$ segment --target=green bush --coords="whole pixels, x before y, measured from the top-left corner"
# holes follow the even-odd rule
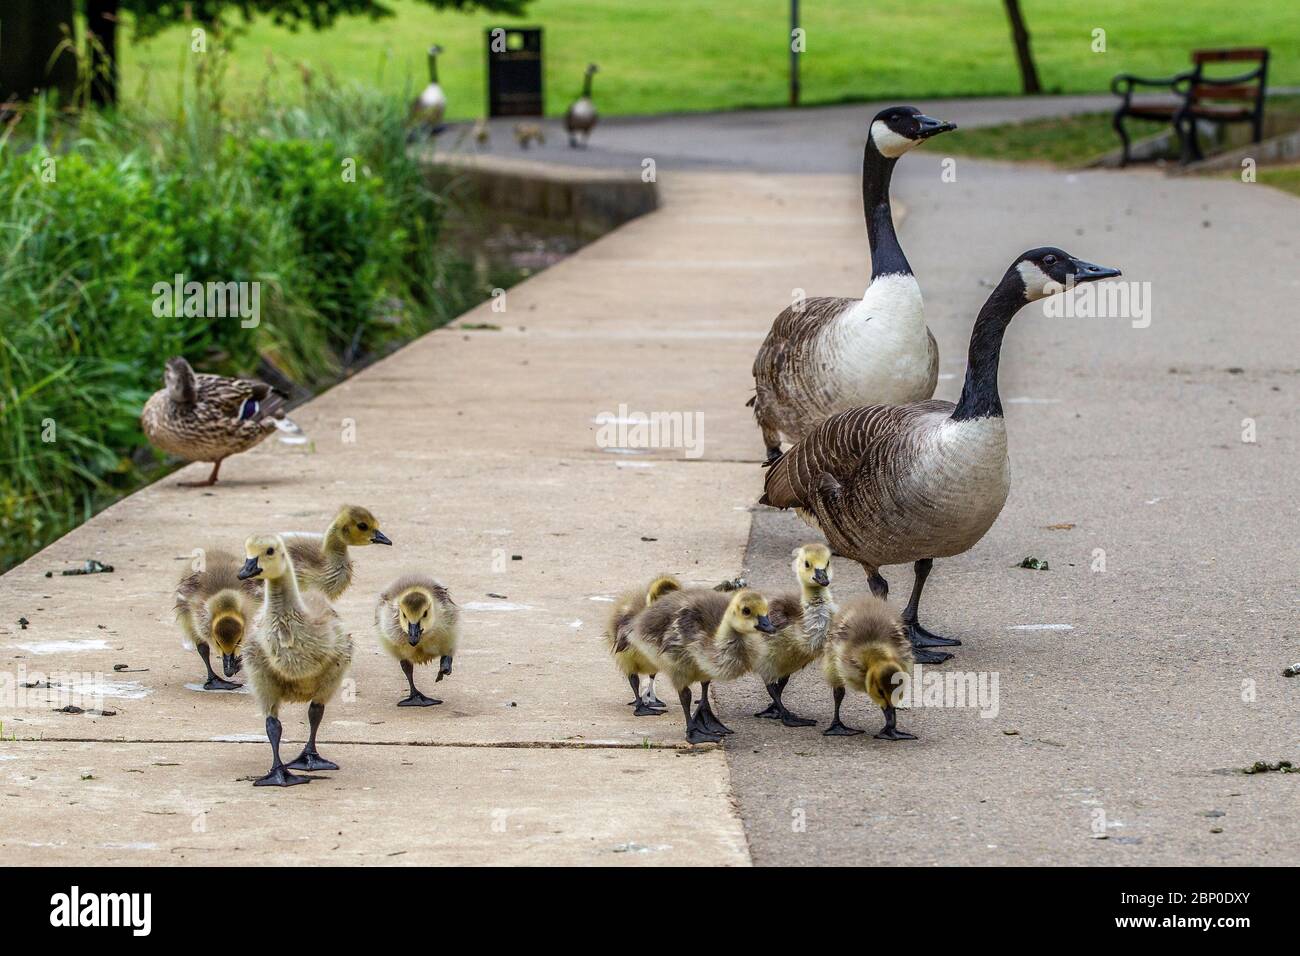
[[[445,208],[406,153],[401,104],[363,89],[311,84],[305,102],[288,107],[267,102],[253,115],[231,116],[201,83],[173,123],[153,124],[125,115],[83,117],[75,127],[48,125],[41,109],[23,119],[30,138],[19,147],[0,138],[0,570],[11,565],[160,471],[137,426],[140,407],[161,384],[161,366],[170,355],[183,354],[205,371],[252,375],[264,361],[309,389],[330,383],[343,368],[445,322],[486,295],[470,266],[448,251],[440,229]],[[157,318],[153,287],[179,273],[188,281],[260,281],[260,325],[247,330],[234,318]]]

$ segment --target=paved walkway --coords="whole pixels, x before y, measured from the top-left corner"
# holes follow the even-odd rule
[[[1051,241],[1149,282],[1156,312],[1148,330],[1114,319],[1049,320],[1026,309],[1011,330],[1003,366],[1015,481],[1005,514],[975,552],[938,565],[926,594],[934,626],[969,638],[955,665],[1000,673],[1001,714],[990,721],[963,710],[917,711],[906,719],[921,741],[892,746],[867,738],[831,740],[748,718],[762,693],[750,682],[721,690],[719,714],[740,732],[726,747],[681,751],[678,716],[634,719],[598,638],[610,595],[660,569],[708,584],[746,568],[758,584],[785,586],[789,546],[808,535],[790,516],[750,511],[761,485],[758,436],[744,404],[752,351],[792,289],[857,295],[868,271],[856,177],[687,171],[661,177],[664,206],[509,292],[505,315],[480,307],[461,321],[502,325],[501,331],[444,330],[426,337],[298,410],[316,452],[270,444],[229,462],[211,494],[160,483],[116,505],[4,577],[0,598],[0,669],[106,673],[112,718],[3,705],[1,852],[14,861],[76,863],[463,862],[744,864],[748,862],[1294,862],[1294,776],[1231,774],[1256,759],[1295,759],[1294,688],[1279,672],[1293,659],[1295,541],[1284,496],[1297,462],[1296,365],[1277,345],[1293,339],[1295,200],[1259,186],[1117,174],[1071,175],[959,160],[957,183],[940,183],[937,152],[901,163],[896,188],[911,210],[901,237],[922,280],[943,363],[939,395],[956,395],[971,318],[991,281],[1022,248]],[[283,792],[252,789],[268,755],[251,698],[193,691],[200,666],[171,623],[170,590],[193,546],[237,543],[251,530],[320,527],[343,500],[371,505],[397,546],[358,552],[358,581],[338,606],[358,640],[354,690],[327,711],[321,749],[343,766],[325,781]],[[370,634],[372,597],[403,568],[433,570],[467,609],[464,648],[438,709],[396,709],[404,679]],[[626,455],[598,448],[596,416],[627,410],[702,413],[706,455],[694,461],[673,448]],[[826,698],[810,673],[791,686],[798,707],[825,718]],[[116,566],[113,576],[43,577],[92,556]],[[1051,573],[1011,570],[1027,553],[1051,559]],[[306,714],[289,712],[286,736],[301,741]],[[852,568],[842,567],[840,594],[861,590]],[[1241,443],[1242,418],[1256,419],[1258,442]],[[1090,572],[1095,547],[1107,551],[1107,573]],[[1110,840],[1091,838],[1098,809]],[[905,594],[907,574],[887,572]]]

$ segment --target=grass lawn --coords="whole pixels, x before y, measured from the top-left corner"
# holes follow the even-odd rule
[[[949,153],[983,158],[1014,161],[1040,161],[1062,166],[1078,166],[1120,145],[1111,123],[1113,114],[1108,112],[1069,117],[1051,118],[958,131],[943,139]],[[1300,96],[1269,97],[1265,110],[1265,138],[1300,127]],[[1128,120],[1125,124],[1134,140],[1168,129],[1168,124]],[[1250,139],[1245,126],[1229,129],[1229,144],[1245,143]]]
[[[1282,167],[1260,168],[1257,172],[1257,182],[1272,186],[1291,193],[1300,196],[1300,164]]]
[[[533,0],[528,15],[515,25],[543,25],[548,112],[558,115],[577,92],[586,62],[600,63],[595,94],[606,115],[784,105],[787,97],[788,0],[653,0]],[[1005,13],[999,0],[816,0],[802,4],[807,43],[802,62],[804,102],[825,103],[873,98],[1014,94],[1020,86]],[[1272,48],[1271,79],[1276,84],[1300,84],[1300,4],[1292,0],[1242,0],[1228,11],[1221,0],[1091,0],[1086,4],[1051,0],[1023,0],[1042,83],[1051,92],[1103,91],[1115,72],[1167,75],[1187,67],[1189,49],[1214,45],[1267,44]],[[375,21],[344,17],[333,30],[289,32],[260,20],[236,39],[226,66],[229,90],[238,97],[257,97],[262,83],[293,84],[299,79],[298,63],[409,96],[425,82],[423,50],[434,41],[446,48],[440,68],[452,118],[472,118],[485,112],[484,28],[512,21],[489,15],[440,12],[413,0],[388,0],[397,16]],[[189,56],[189,31],[180,25],[137,45],[127,33],[123,59],[126,103],[164,108],[174,103],[181,63]],[[1094,29],[1106,30],[1106,52],[1092,52]]]

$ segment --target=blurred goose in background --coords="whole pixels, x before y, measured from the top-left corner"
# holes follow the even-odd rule
[[[581,137],[581,144],[585,147],[588,143],[592,131],[598,120],[598,114],[592,98],[592,80],[599,67],[593,63],[588,65],[585,71],[582,92],[578,99],[569,106],[565,115],[565,126],[571,148],[577,148]]]

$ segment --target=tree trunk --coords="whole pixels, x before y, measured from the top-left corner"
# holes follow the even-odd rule
[[[75,58],[71,49],[66,50],[51,62],[55,52],[65,35],[60,27],[65,24],[73,37],[73,0],[4,0],[0,10],[0,104],[10,100],[25,100],[41,89],[58,88],[64,105],[71,100],[76,80]]]
[[[1042,93],[1030,46],[1030,39],[1020,7],[1019,0],[1004,0],[1005,5],[1010,22],[1022,81],[1022,91],[1029,95]]]
[[[91,72],[90,83],[90,99],[93,104],[100,107],[116,105],[118,92],[117,33],[119,0],[86,0],[88,60]]]

